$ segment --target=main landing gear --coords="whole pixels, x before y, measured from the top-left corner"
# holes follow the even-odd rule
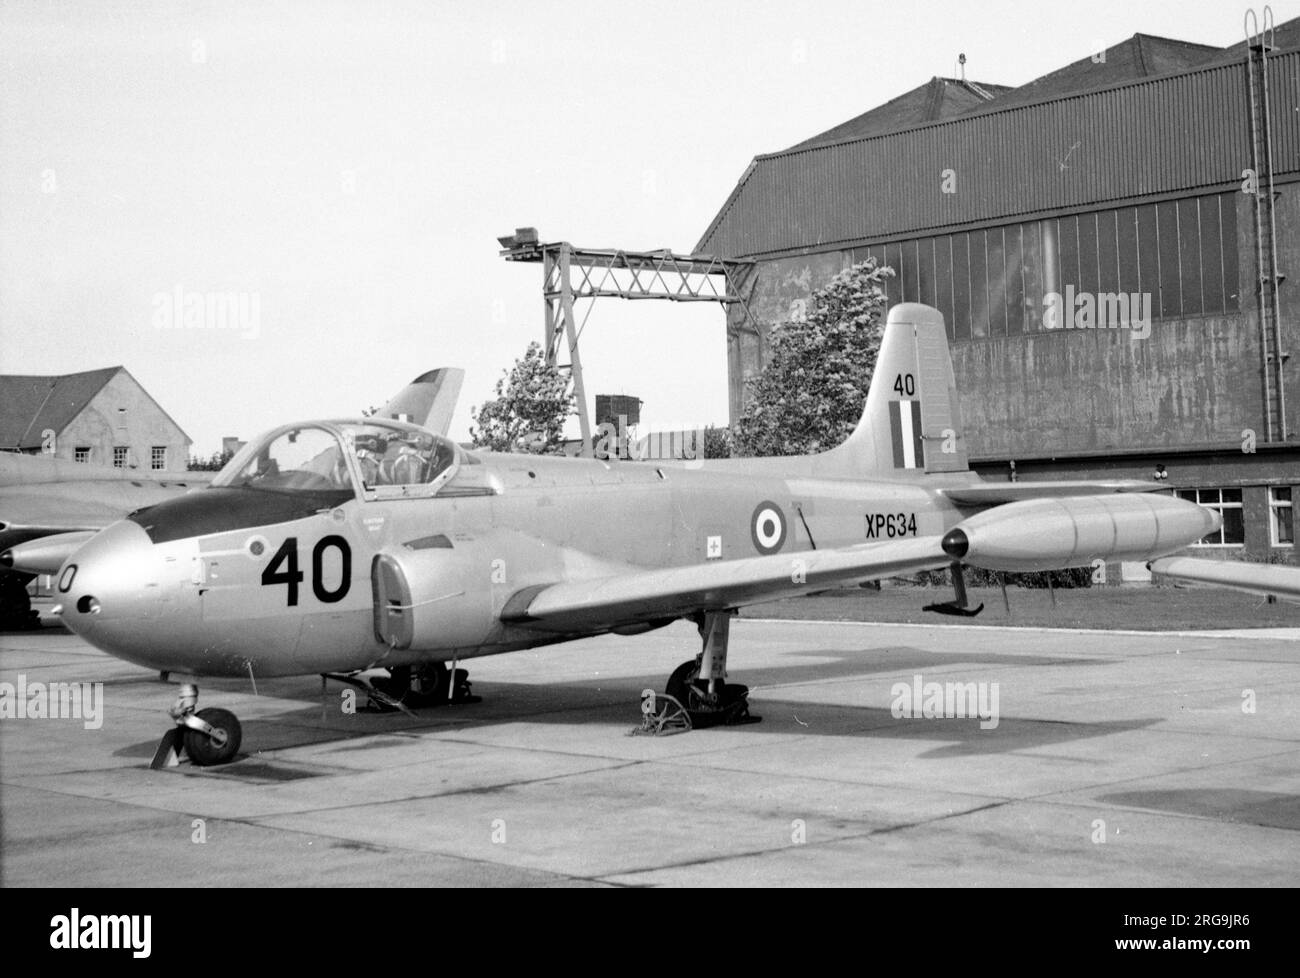
[[[749,715],[748,686],[726,682],[726,660],[730,622],[735,610],[717,612],[706,612],[695,619],[703,642],[703,649],[695,659],[683,663],[674,670],[668,680],[665,693],[679,702],[689,715],[693,727],[740,724],[760,722],[761,718]]]
[[[478,703],[483,698],[472,694],[467,670],[458,668],[450,671],[442,661],[413,667],[407,666],[389,668],[390,678],[374,677],[364,686],[369,695],[369,709],[378,712],[401,710],[409,713],[410,709],[450,704]]]
[[[206,766],[226,763],[235,757],[241,743],[242,733],[239,722],[233,713],[219,708],[207,708],[196,712],[198,688],[195,684],[182,684],[176,704],[168,711],[176,725],[163,736],[150,765],[152,770],[179,765],[182,752],[188,755],[195,765]]]

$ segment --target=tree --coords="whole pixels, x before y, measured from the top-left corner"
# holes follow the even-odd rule
[[[533,342],[509,372],[504,371],[495,387],[496,397],[471,410],[472,424],[469,432],[474,445],[496,451],[525,451],[538,454],[562,454],[564,422],[574,411],[573,395],[568,393],[566,379],[556,367],[547,365],[539,343]]]
[[[186,468],[189,471],[220,471],[233,456],[234,452],[230,450],[223,450],[205,458],[189,455]]]
[[[886,297],[883,287],[885,277],[895,274],[889,266],[878,267],[871,258],[842,271],[810,297],[805,320],[784,322],[772,328],[769,359],[760,374],[747,383],[747,404],[732,433],[735,455],[759,456],[808,454],[827,450],[845,441],[859,421],[880,346]]]
[[[732,439],[728,427],[717,427],[710,425],[703,430],[703,436],[702,459],[712,459],[729,458],[732,454]]]

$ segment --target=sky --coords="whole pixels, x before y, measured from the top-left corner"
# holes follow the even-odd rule
[[[358,415],[433,366],[463,366],[467,374],[451,436],[467,439],[470,406],[491,397],[497,379],[543,331],[542,266],[502,261],[496,238],[524,225],[581,247],[691,251],[755,155],[788,147],[938,76],[955,76],[961,52],[969,79],[1016,86],[1140,32],[1225,47],[1242,39],[1243,6],[1206,0],[1103,0],[1091,3],[707,0],[680,2],[284,0],[33,3],[0,1],[0,374],[58,374],[124,364],[208,456],[228,434],[246,439],[285,420]],[[641,397],[643,430],[727,423],[725,316],[717,304],[598,301],[580,341],[586,390]],[[1278,24],[1300,15],[1299,1],[1272,4]],[[207,300],[234,295],[228,312]]]

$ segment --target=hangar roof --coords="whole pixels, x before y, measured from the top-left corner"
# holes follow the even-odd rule
[[[1300,46],[1300,17],[1276,25],[1271,37],[1271,44],[1278,50],[1285,50]],[[1209,63],[1221,63],[1242,60],[1245,55],[1247,42],[1243,40],[1221,50],[1217,56],[1211,59]]]
[[[971,82],[959,79],[935,77],[928,82],[852,119],[794,146],[790,150],[798,150],[837,141],[887,132],[920,123],[931,122],[962,114],[1013,90],[1008,86]]]
[[[1055,70],[1014,89],[1008,89],[990,105],[975,106],[976,111],[986,108],[999,109],[1093,90],[1118,83],[1179,72],[1203,65],[1222,52],[1221,48],[1138,33],[1116,45]]]
[[[959,90],[960,82],[940,78],[791,148],[755,157],[694,250],[726,259],[768,257],[834,250],[954,228],[1166,194],[1220,190],[1238,180],[1250,133],[1244,71],[1245,42],[1224,49],[1138,33],[1095,57],[1085,57],[1013,90],[980,82]],[[1300,171],[1300,117],[1279,99],[1272,106],[1278,172]],[[1276,27],[1270,72],[1280,84],[1300,72],[1300,22],[1299,18]],[[940,174],[957,174],[957,193],[939,193]],[[976,89],[994,97],[977,98]],[[963,100],[970,107],[954,113]]]
[[[1126,81],[1167,74],[1200,66],[1225,53],[1226,49],[1139,33],[1124,41],[1051,72],[1018,87],[938,77],[852,119],[789,148],[788,152],[845,140],[866,137],[988,109],[997,109],[1083,92]],[[1300,18],[1283,26],[1296,25],[1300,36]],[[1237,56],[1245,54],[1243,41]]]

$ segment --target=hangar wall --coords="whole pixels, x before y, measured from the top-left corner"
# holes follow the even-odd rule
[[[973,456],[979,457],[1240,443],[1243,430],[1253,429],[1262,442],[1264,398],[1258,316],[1253,295],[1229,294],[1224,310],[1155,318],[1145,339],[1127,329],[1060,330],[954,343],[954,368],[964,391],[979,392],[964,405]],[[1222,198],[1236,205],[1237,283],[1254,282],[1253,220],[1248,199],[1238,192]],[[1300,425],[1300,412],[1293,398],[1287,411],[1290,430]],[[1291,193],[1279,202],[1280,209],[1294,213],[1298,199]],[[1293,390],[1297,379],[1293,363],[1287,378]]]
[[[728,310],[731,418],[743,411],[745,383],[761,369],[771,327],[799,316],[801,304],[837,272],[870,254],[899,273],[891,283],[889,301],[923,301],[944,311],[972,465],[993,478],[1152,477],[1164,465],[1167,487],[1216,504],[1231,522],[1217,548],[1223,556],[1295,561],[1289,502],[1300,478],[1300,354],[1284,362],[1288,441],[1267,444],[1254,196],[1242,192],[1241,172],[1250,162],[1245,59],[1167,77],[1012,108],[993,118],[962,119],[756,159],[701,241],[701,249],[754,261],[741,287],[758,330],[747,325],[743,310]],[[1300,50],[1273,59],[1278,256],[1281,273],[1300,267]],[[1148,293],[1153,304],[1149,336],[1141,338],[1125,329],[1046,329],[1041,319],[1043,296],[1073,286],[1079,291]],[[982,183],[980,192],[945,201],[935,192],[941,163],[955,153]],[[1055,185],[1042,173],[1044,152],[1079,143],[1077,178]],[[1284,284],[1279,290],[1284,351],[1294,342],[1300,297]],[[1126,130],[1144,139],[1106,138]]]
[[[1262,441],[1263,390],[1258,311],[1248,285],[1255,281],[1254,224],[1248,196],[1233,192],[1220,197],[1235,207],[1234,286],[1220,310],[1162,317],[1157,307],[1148,337],[1140,338],[1129,329],[1042,329],[979,337],[957,336],[950,320],[950,343],[971,454],[977,458],[1143,447],[1238,444],[1245,429],[1255,430]],[[800,303],[843,268],[871,252],[898,270],[901,264],[888,245],[761,261],[749,277],[749,305],[763,335],[745,332],[743,311],[732,310],[729,323],[732,361],[731,408],[733,418],[743,409],[743,386],[761,367],[766,338],[773,325],[797,316]],[[1280,267],[1300,267],[1300,185],[1292,183],[1278,200]],[[1286,364],[1288,430],[1300,430],[1300,357]],[[943,306],[930,292],[909,293],[907,275],[891,289],[890,302],[922,301]],[[1043,287],[1023,300],[1027,315],[1041,313]]]

